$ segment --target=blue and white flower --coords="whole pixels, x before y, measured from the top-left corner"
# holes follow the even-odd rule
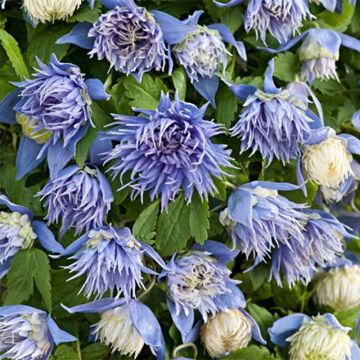
[[[348,334],[351,328],[343,327],[333,315],[328,313],[311,318],[305,314],[297,313],[285,317],[275,321],[273,325],[269,330],[270,338],[273,343],[284,348],[288,348],[290,360],[304,360],[309,359],[309,354],[311,354],[312,358],[334,360],[356,360],[360,358],[360,350],[356,342],[351,339]]]
[[[262,260],[271,254],[272,250],[279,246],[289,244],[289,238],[292,236],[300,241],[304,241],[302,231],[307,220],[307,215],[302,211],[307,207],[303,204],[298,204],[290,201],[278,193],[278,191],[287,191],[298,190],[297,186],[287,183],[277,183],[258,181],[242,185],[231,194],[228,200],[228,206],[221,215],[220,219],[223,224],[227,226],[234,244],[237,247],[248,257],[252,255]]]
[[[326,202],[339,202],[352,186],[355,179],[360,178],[360,164],[353,158],[352,154],[360,154],[360,141],[354,136],[347,134],[341,134],[337,135],[333,129],[328,127],[321,127],[312,131],[302,150],[302,154],[298,161],[297,176],[299,185],[304,183],[304,177],[319,185],[321,193]],[[306,188],[303,186],[304,193],[306,194]]]
[[[54,346],[63,343],[77,341],[75,337],[59,328],[50,315],[43,311],[29,306],[21,305],[15,305],[0,307],[0,347],[2,355],[0,355],[1,359],[17,360],[21,359],[32,360],[48,360]]]
[[[17,156],[17,179],[22,178],[41,163],[47,157],[51,178],[55,177],[59,171],[74,157],[76,144],[85,134],[88,128],[92,124],[90,107],[92,100],[105,100],[109,98],[105,91],[102,83],[96,79],[85,80],[79,67],[73,64],[60,63],[53,53],[49,65],[44,64],[38,59],[39,68],[31,79],[15,84],[18,88],[7,96],[0,104],[0,122],[11,123],[18,121],[22,126],[24,135],[21,140]]]
[[[224,132],[222,127],[210,121],[203,120],[207,105],[199,108],[192,104],[180,101],[176,95],[175,101],[171,101],[168,95],[162,94],[157,110],[147,110],[133,109],[142,116],[114,115],[116,128],[107,132],[105,138],[118,143],[105,157],[106,162],[114,161],[110,168],[114,176],[120,175],[121,182],[126,173],[130,173],[130,181],[124,186],[131,186],[133,198],[140,195],[142,199],[145,192],[149,190],[151,200],[160,196],[162,209],[166,208],[169,201],[173,201],[176,196],[182,190],[187,201],[191,200],[194,191],[198,192],[201,198],[207,198],[208,194],[213,194],[215,187],[213,178],[220,179],[224,172],[223,167],[231,167],[230,151],[224,145],[212,143],[212,137]]]
[[[129,228],[118,228],[111,226],[107,227],[103,226],[91,230],[74,242],[62,252],[61,256],[66,256],[73,255],[68,259],[73,260],[72,264],[65,267],[71,273],[75,273],[69,280],[85,275],[86,279],[80,291],[87,297],[94,295],[101,298],[108,290],[112,296],[119,298],[122,294],[127,300],[131,297],[136,297],[136,291],[137,287],[145,288],[143,281],[143,273],[153,275],[158,275],[155,271],[144,265],[144,257],[154,261],[161,266],[165,268],[165,263],[152,247],[135,239]]]
[[[34,214],[28,209],[22,206],[13,203],[4,195],[0,193],[0,208],[5,207],[7,210],[0,210],[0,278],[6,275],[8,271],[14,256],[22,249],[26,249],[31,248],[36,240],[39,242],[41,246],[50,252],[55,253],[62,252],[63,248],[55,239],[54,235],[52,233],[43,222],[34,220]]]
[[[79,8],[83,1],[84,0],[59,0],[55,1],[49,0],[23,0],[23,7],[26,14],[30,19],[30,20],[33,25],[37,25],[39,23],[53,22],[56,20],[66,20],[73,15],[75,11]],[[1,0],[2,6],[0,7],[4,10],[7,0]],[[93,9],[95,0],[89,0],[89,5]]]
[[[255,30],[257,38],[259,37],[266,44],[266,39],[267,31],[281,43],[287,42],[293,33],[297,32],[302,26],[304,20],[313,18],[309,9],[307,0],[249,0],[245,16],[244,25],[246,31]],[[241,3],[245,0],[231,0],[226,3],[213,0],[215,4],[220,7],[230,7]]]
[[[297,158],[300,152],[299,145],[305,142],[310,132],[310,123],[313,122],[311,113],[308,109],[307,104],[298,95],[298,90],[292,92],[292,88],[281,90],[276,87],[273,80],[274,64],[274,60],[269,61],[269,69],[265,75],[264,86],[264,90],[257,89],[254,85],[236,85],[228,84],[231,90],[244,104],[239,120],[231,130],[231,135],[241,138],[241,153],[251,149],[251,155],[260,150],[261,155],[270,164],[274,157],[284,163],[288,162],[292,159]]]
[[[246,304],[244,296],[236,284],[240,282],[230,279],[231,271],[225,266],[237,256],[238,251],[229,249],[223,244],[208,239],[203,246],[197,245],[193,246],[188,254],[183,256],[179,256],[175,254],[160,275],[160,279],[166,280],[168,291],[168,307],[175,325],[182,335],[183,342],[188,342],[193,335],[194,315],[195,310],[199,311],[205,324],[208,320],[209,314],[211,315],[234,308],[244,308]]]
[[[360,41],[348,35],[337,32],[333,30],[325,29],[313,28],[304,32],[295,38],[284,44],[277,49],[264,49],[268,52],[275,53],[287,51],[301,41],[303,41],[298,51],[301,62],[302,62],[301,77],[311,83],[316,79],[326,80],[331,79],[339,79],[336,70],[336,61],[339,60],[340,52],[340,47],[343,46],[360,52]]]
[[[71,227],[75,227],[75,234],[79,234],[84,230],[88,231],[92,228],[102,226],[106,216],[110,209],[113,198],[112,190],[106,178],[96,166],[86,166],[82,169],[76,165],[72,165],[60,171],[58,175],[55,179],[49,181],[45,186],[38,194],[41,198],[48,209],[48,213],[46,217],[48,224],[57,223],[61,217],[62,223],[60,233],[60,237]]]
[[[64,307],[68,312],[73,313],[83,312],[86,313],[100,313],[100,321],[93,325],[92,335],[102,343],[112,348],[113,352],[118,351],[121,355],[137,357],[145,345],[149,346],[152,352],[158,360],[165,360],[165,347],[164,340],[161,328],[155,316],[147,306],[136,300],[132,300],[128,302],[124,299],[106,298],[89,303],[69,308]]]
[[[333,265],[328,267],[317,277],[315,287],[315,298],[318,304],[322,306],[328,306],[332,308],[336,311],[343,311],[354,307],[360,304],[360,265],[349,260],[345,259],[340,259]]]

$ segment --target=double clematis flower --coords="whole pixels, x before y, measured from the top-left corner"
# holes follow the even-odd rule
[[[70,313],[100,313],[100,321],[93,325],[92,337],[104,344],[108,346],[114,351],[118,351],[121,355],[137,357],[145,345],[149,346],[152,352],[158,360],[165,360],[165,345],[161,327],[152,311],[145,305],[135,299],[128,301],[122,298],[117,300],[111,298],[106,298],[89,303],[69,308],[63,307]]]
[[[31,248],[36,240],[40,243],[41,246],[52,253],[58,253],[63,251],[63,247],[56,241],[52,233],[43,222],[34,220],[34,214],[28,209],[22,206],[13,203],[4,195],[0,193],[0,208],[5,207],[7,210],[0,210],[0,279],[7,274],[12,260],[16,253],[22,249],[26,249]]]
[[[245,15],[244,25],[246,31],[255,30],[257,38],[260,38],[265,44],[267,32],[268,30],[272,36],[277,39],[279,43],[284,43],[288,41],[292,34],[298,31],[302,26],[304,20],[313,18],[309,9],[307,0],[249,0]],[[220,7],[230,7],[241,3],[245,0],[231,0],[225,3],[213,0],[215,4]]]
[[[0,122],[11,123],[18,123],[22,126],[23,134],[18,150],[16,163],[17,167],[17,179],[21,178],[34,169],[46,158],[48,163],[51,178],[56,177],[59,171],[74,157],[76,144],[85,134],[92,123],[91,116],[91,104],[93,100],[106,100],[110,97],[105,93],[103,85],[98,79],[85,80],[79,67],[73,64],[59,62],[53,53],[49,65],[44,64],[38,59],[39,69],[34,74],[32,79],[15,84],[18,88],[8,95],[0,104]]]
[[[360,41],[348,35],[337,32],[333,30],[325,29],[313,28],[304,32],[295,38],[282,45],[277,49],[265,49],[265,50],[274,54],[288,50],[301,41],[303,41],[298,51],[302,66],[301,73],[301,77],[311,83],[316,79],[324,80],[333,79],[338,79],[336,68],[336,63],[340,55],[340,47],[343,46],[360,52]]]
[[[351,328],[343,327],[339,322],[334,315],[328,313],[314,317],[310,317],[304,314],[299,313],[287,316],[276,321],[269,330],[270,338],[273,343],[283,348],[287,348],[289,352],[289,360],[307,360],[310,353],[313,358],[335,360],[356,360],[360,358],[360,349],[354,340],[352,340],[348,334]]]
[[[12,360],[26,359],[31,360],[49,360],[54,345],[63,343],[77,341],[75,337],[59,328],[50,315],[43,311],[29,306],[21,305],[14,305],[0,307],[0,348],[2,353],[1,358]]]

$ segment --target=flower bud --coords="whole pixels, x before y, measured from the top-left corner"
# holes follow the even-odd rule
[[[223,356],[236,350],[247,346],[251,340],[252,334],[252,328],[253,326],[251,320],[244,315],[239,309],[232,309],[230,310],[213,315],[203,326],[201,330],[201,339],[207,352],[213,357],[218,357]]]
[[[56,20],[65,20],[73,15],[73,14],[80,6],[83,0],[24,0],[23,3],[24,8],[32,20],[35,24],[39,23],[52,22]]]
[[[324,316],[319,315],[311,320],[304,323],[297,332],[288,338],[287,341],[291,343],[289,352],[290,360],[326,359],[329,360],[345,360],[351,358],[351,340],[347,333],[348,329],[336,327],[334,325],[327,322]]]
[[[317,282],[315,295],[317,302],[321,305],[330,307],[337,311],[345,310],[354,307],[360,303],[360,266],[356,265],[345,265],[345,266],[333,268],[326,272],[324,272]]]

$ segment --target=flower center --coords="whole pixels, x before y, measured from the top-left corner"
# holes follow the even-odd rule
[[[35,342],[38,349],[40,349],[43,354],[47,353],[51,345],[48,339],[48,329],[46,321],[36,312],[31,315],[24,315],[21,317],[27,321],[27,322],[31,324],[32,329],[29,334],[29,338],[31,338]]]
[[[51,137],[52,136],[52,132],[43,128],[42,129],[41,123],[38,119],[34,118],[29,119],[31,118],[20,113],[16,113],[16,119],[17,123],[21,125],[23,133],[29,138],[33,140],[37,143],[39,144],[43,144],[47,142]]]

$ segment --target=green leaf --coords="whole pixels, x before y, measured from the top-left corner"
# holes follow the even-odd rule
[[[29,78],[29,73],[26,65],[23,58],[21,51],[17,42],[13,36],[3,29],[0,29],[0,41],[9,58],[10,61],[17,75],[22,79]]]
[[[222,23],[227,26],[232,33],[234,33],[242,26],[244,17],[243,12],[242,12],[240,7],[236,7],[234,8],[229,8],[225,9],[223,13],[220,15],[221,23]]]
[[[162,212],[158,219],[157,228],[157,234],[155,243],[157,249],[162,256],[168,256],[185,248],[190,237],[191,236],[189,222],[190,209],[186,204],[183,196],[179,196],[175,201],[169,204],[167,211]]]
[[[274,356],[270,354],[269,350],[265,347],[261,346],[251,345],[247,347],[234,352],[228,356],[221,359],[232,360],[272,360],[276,358]]]
[[[5,295],[4,304],[8,305],[13,304],[18,304],[28,300],[33,293],[34,287],[34,282],[42,297],[46,307],[49,312],[51,312],[51,289],[50,280],[51,280],[49,259],[43,251],[39,249],[34,248],[19,251],[12,261],[10,269],[7,275],[7,289]]]
[[[325,11],[318,15],[318,21],[321,27],[327,28],[341,32],[345,32],[350,24],[355,11],[355,7],[351,6],[350,1],[343,1],[343,8],[341,14],[337,12],[331,12]]]
[[[130,101],[131,106],[143,109],[149,110],[153,110],[157,108],[159,101],[161,92],[163,91],[166,92],[167,90],[165,86],[160,78],[152,79],[150,75],[144,73],[141,84],[137,82],[134,77],[130,76],[124,80],[125,94]]]
[[[98,19],[100,15],[101,11],[101,5],[98,1],[92,10],[87,4],[86,4],[79,9],[71,18],[69,18],[68,22],[84,22],[95,23]]]
[[[238,109],[238,104],[237,100],[235,96],[228,87],[222,84],[220,90],[216,96],[216,100],[217,106],[215,118],[217,123],[224,124],[227,129],[229,129],[231,125],[235,118],[236,113]]]
[[[97,136],[97,131],[94,127],[90,127],[87,132],[85,136],[77,143],[76,148],[75,156],[75,160],[79,167],[83,166],[88,156],[91,147]]]
[[[275,57],[275,65],[274,76],[281,80],[286,82],[290,82],[294,80],[294,76],[298,73],[299,67],[299,60],[297,55],[291,52],[285,52],[280,54]]]
[[[356,325],[357,322],[360,317],[360,305],[358,305],[354,307],[346,310],[339,311],[334,314],[339,321],[343,326],[347,326],[353,328],[351,329],[355,329]]]
[[[55,360],[80,360],[78,355],[74,349],[69,345],[64,344],[60,344],[62,345],[59,345],[54,354],[52,357]]]
[[[199,195],[195,194],[192,198],[190,205],[190,216],[189,220],[190,230],[190,235],[195,238],[196,243],[203,244],[208,238],[208,234],[207,230],[210,229],[210,225],[209,218],[210,215],[209,210],[209,205],[207,201],[202,201]]]
[[[91,116],[94,123],[97,129],[103,129],[106,125],[111,123],[112,121],[112,117],[102,109],[98,103],[93,102],[91,106]]]
[[[247,305],[247,309],[249,313],[255,320],[258,324],[261,331],[262,335],[264,338],[268,338],[268,328],[273,324],[274,320],[274,318],[272,314],[265,308],[257,305],[253,303],[251,303]]]
[[[84,348],[81,353],[82,356],[82,360],[94,360],[107,359],[109,354],[110,354],[110,349],[106,346],[100,343],[94,343]]]
[[[143,210],[135,222],[132,229],[133,234],[136,239],[144,241],[149,244],[153,243],[153,240],[156,234],[155,231],[157,219],[159,211],[159,200],[153,203]]]
[[[184,69],[182,68],[178,68],[173,72],[172,77],[173,83],[178,95],[181,100],[185,100],[187,87],[187,76]]]

